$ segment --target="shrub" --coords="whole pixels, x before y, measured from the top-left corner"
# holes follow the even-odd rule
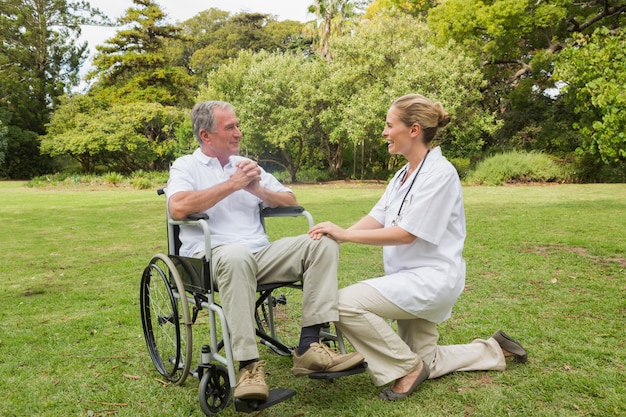
[[[460,178],[463,179],[468,175],[470,168],[471,162],[469,158],[450,158],[449,161],[455,168]]]
[[[284,170],[280,171],[276,171],[271,173],[279,182],[284,183],[289,183],[290,181],[290,176],[288,172]]]
[[[310,168],[304,169],[298,171],[296,175],[297,181],[303,183],[307,183],[324,182],[332,180],[332,175],[329,171],[325,170],[321,170],[316,168]],[[276,179],[282,183],[291,183],[291,177],[288,172],[283,170],[284,171],[276,171],[271,173]]]
[[[123,182],[125,177],[121,174],[116,172],[108,172],[105,176],[105,180],[107,184],[116,186]]]
[[[147,178],[158,185],[165,185],[167,182],[169,178],[169,171],[151,171],[147,174]]]
[[[141,190],[149,189],[153,187],[153,184],[151,180],[147,178],[143,177],[135,177],[130,180],[130,181],[133,188]]]
[[[310,169],[299,170],[296,175],[299,182],[309,183],[312,182],[323,182],[328,181],[332,179],[330,171],[326,170],[322,170],[314,168],[308,168]]]
[[[476,169],[468,174],[466,178],[466,183],[473,184],[498,185],[509,183],[556,182],[562,182],[566,177],[564,169],[558,166],[548,155],[534,152],[529,153],[516,151],[495,155],[484,160],[477,164]]]

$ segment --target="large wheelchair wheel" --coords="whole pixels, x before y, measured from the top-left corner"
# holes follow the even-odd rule
[[[227,406],[231,396],[231,390],[228,373],[225,367],[219,365],[215,365],[209,367],[204,373],[199,386],[199,401],[201,408],[206,415],[215,415]]]
[[[145,269],[141,280],[140,303],[143,331],[147,347],[152,360],[159,373],[176,385],[182,384],[190,372],[192,353],[192,339],[191,318],[187,298],[182,281],[175,266],[168,256],[160,254],[153,257]]]
[[[302,296],[302,290],[298,288],[280,287],[280,295],[274,295],[273,290],[261,304],[257,303],[257,307],[255,313],[255,317],[257,332],[261,342],[268,347],[274,352],[282,356],[291,356],[294,348],[298,343],[297,335],[300,333],[300,318],[295,310],[287,303],[295,303],[299,304]]]

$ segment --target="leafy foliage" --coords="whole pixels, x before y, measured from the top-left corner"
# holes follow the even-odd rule
[[[139,102],[109,106],[89,97],[78,96],[69,100],[66,106],[62,107],[63,112],[56,115],[50,126],[48,134],[42,139],[42,151],[52,156],[69,155],[79,161],[84,172],[94,172],[98,165],[103,165],[120,172],[129,172],[141,169],[164,169],[174,157],[178,145],[174,135],[177,125],[181,124],[186,115],[179,109],[155,103],[143,103]],[[82,108],[81,112],[72,113],[72,108]]]
[[[246,132],[244,150],[274,169],[286,170],[293,181],[300,170],[329,171],[331,178],[386,178],[399,162],[380,145],[380,132],[387,108],[395,97],[415,91],[442,102],[454,122],[440,132],[439,141],[448,157],[459,162],[460,173],[490,154],[517,150],[546,152],[575,167],[575,178],[586,181],[619,180],[625,173],[624,100],[620,87],[624,85],[624,0],[589,2],[514,0],[377,0],[373,1],[331,0],[313,1],[310,9],[316,18],[306,25],[250,11],[234,14],[211,8],[178,25],[169,25],[155,0],[138,0],[117,23],[124,27],[105,45],[99,47],[95,70],[88,75],[93,84],[85,96],[59,99],[75,83],[86,45],[74,44],[81,22],[104,22],[101,14],[82,2],[30,0],[5,0],[0,7],[0,126],[7,127],[0,144],[1,178],[24,178],[54,169],[52,162],[65,161],[70,154],[86,172],[158,167],[196,147],[187,116],[172,123],[166,137],[147,145],[131,132],[144,132],[122,115],[126,110],[116,106],[134,103],[157,103],[169,107],[190,108],[195,99],[223,98],[236,104]],[[97,132],[108,117],[118,117],[129,143],[120,136],[105,140]],[[148,123],[155,108],[148,106],[136,116]],[[47,133],[43,156],[39,151],[39,136]],[[77,133],[84,132],[95,141],[89,144]]]
[[[179,38],[180,28],[165,23],[166,15],[154,0],[133,0],[135,6],[126,10],[126,14],[119,19],[118,24],[129,28],[120,31],[104,45],[97,46],[98,53],[94,59],[94,70],[88,74],[87,79],[98,79],[89,93],[112,103],[120,102],[127,103],[140,101],[160,103],[164,105],[191,105],[193,78],[185,72],[184,68],[173,64],[166,55],[164,46],[165,40]]]
[[[399,11],[416,17],[423,17],[427,14],[428,10],[437,5],[437,0],[376,0],[368,4],[364,18],[370,19]]]
[[[45,133],[45,126],[52,110],[62,95],[78,83],[78,72],[87,55],[87,44],[76,44],[81,24],[100,21],[101,14],[86,2],[31,0],[4,0],[0,5],[0,119],[8,129],[6,137],[8,144],[1,176],[11,178],[26,178],[33,173],[38,174],[49,167],[47,158],[39,156],[37,135]]]
[[[482,76],[473,62],[452,44],[440,49],[429,43],[427,30],[408,17],[397,17],[360,25],[352,34],[335,38],[331,44],[335,55],[331,61],[290,54],[247,53],[209,75],[207,85],[201,89],[199,100],[218,99],[230,101],[236,106],[246,136],[244,149],[262,160],[270,161],[286,169],[295,183],[299,168],[327,168],[336,176],[348,176],[343,166],[347,153],[351,151],[352,175],[356,176],[356,159],[361,159],[361,177],[379,176],[386,178],[386,171],[394,168],[380,138],[386,112],[394,99],[409,92],[418,92],[442,102],[454,118],[455,124],[441,134],[440,140],[448,147],[451,156],[480,151],[486,138],[498,128],[493,115],[480,109],[478,89],[483,83]],[[357,155],[359,146],[362,154]]]
[[[5,158],[8,144],[6,139],[6,135],[8,131],[7,127],[3,125],[2,120],[0,120],[0,167],[3,165]]]
[[[194,76],[197,84],[203,83],[210,72],[220,67],[239,55],[241,51],[249,51],[258,52],[262,51],[275,52],[302,51],[310,54],[311,44],[311,39],[302,33],[303,24],[295,21],[278,21],[269,15],[258,13],[248,13],[244,12],[232,15],[228,12],[212,8],[199,13],[181,24],[181,38],[168,40],[166,44],[168,55],[180,66],[187,68],[188,73]]]
[[[330,48],[331,38],[346,34],[357,14],[353,3],[349,0],[315,0],[308,10],[310,13],[315,15],[316,19],[308,23],[307,27],[307,31],[314,35],[314,45],[320,56],[328,60],[332,59],[332,54]]]
[[[210,74],[205,88],[201,89],[199,99],[222,99],[232,102],[236,107],[245,135],[245,150],[266,162],[270,162],[280,166],[291,174],[292,182],[296,182],[296,174],[302,163],[307,148],[311,149],[319,143],[316,127],[317,117],[323,103],[316,87],[327,74],[327,70],[319,59],[306,59],[294,54],[270,54],[263,52],[258,54],[242,53],[238,59]]]
[[[622,29],[613,32],[601,27],[590,36],[580,35],[577,40],[576,47],[563,52],[558,62],[556,76],[566,82],[565,96],[580,118],[572,127],[582,133],[583,140],[577,151],[581,154],[589,154],[610,165],[621,165],[626,168],[626,93],[624,89],[626,82],[626,31]]]
[[[434,41],[441,45],[449,39],[455,39],[469,55],[474,57],[482,63],[484,76],[490,82],[485,89],[483,103],[499,113],[505,124],[497,142],[489,144],[504,149],[537,149],[561,154],[570,153],[577,148],[583,152],[592,151],[591,146],[580,146],[586,133],[582,130],[574,131],[571,126],[582,113],[574,113],[574,101],[565,91],[557,92],[559,77],[554,76],[555,62],[561,62],[577,55],[578,44],[571,41],[581,34],[585,38],[597,28],[604,28],[596,37],[603,37],[623,24],[621,19],[626,11],[626,3],[622,0],[608,0],[600,2],[589,2],[517,0],[447,0],[429,11],[427,22],[436,36]],[[602,79],[597,79],[597,89],[614,89]],[[595,70],[602,71],[602,67],[593,65]]]

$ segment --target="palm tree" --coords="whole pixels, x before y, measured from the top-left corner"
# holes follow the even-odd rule
[[[319,54],[328,60],[332,59],[329,45],[331,37],[342,35],[348,25],[356,15],[355,9],[353,3],[349,0],[315,0],[313,4],[308,9],[310,13],[315,15],[316,19],[308,24],[309,29],[316,38],[314,44]]]

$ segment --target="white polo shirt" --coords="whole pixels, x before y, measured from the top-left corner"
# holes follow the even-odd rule
[[[439,323],[450,317],[452,307],[463,290],[465,281],[465,262],[462,255],[466,230],[461,183],[455,168],[442,155],[441,150],[438,146],[430,152],[413,185],[408,192],[415,172],[400,186],[406,167],[398,172],[388,186],[384,194],[369,214],[386,227],[391,227],[394,220],[402,228],[417,237],[412,244],[383,247],[383,256],[386,276],[363,281],[378,290],[387,298],[404,310],[420,318]],[[399,217],[398,212],[407,190],[408,194]]]
[[[205,211],[209,216],[209,226],[211,233],[211,243],[212,247],[225,243],[245,245],[254,253],[262,249],[270,243],[260,221],[260,210],[263,203],[259,198],[244,190],[240,190],[233,193],[212,207]],[[167,186],[167,198],[180,191],[194,191],[206,189],[228,180],[237,170],[236,163],[248,159],[240,156],[231,156],[229,162],[222,168],[218,159],[207,156],[199,148],[192,154],[178,158],[172,165]],[[181,227],[180,237],[182,244],[180,252],[182,256],[189,256],[205,250],[204,245],[204,237],[201,229],[196,227]],[[261,185],[269,190],[279,192],[292,192],[289,188],[285,187],[272,175],[261,169]]]

